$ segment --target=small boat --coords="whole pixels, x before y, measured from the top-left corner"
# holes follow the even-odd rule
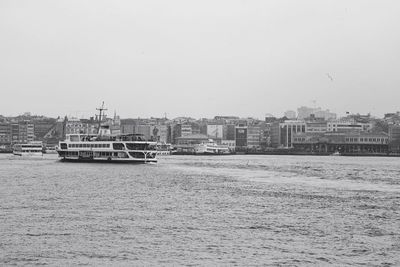
[[[19,156],[43,156],[43,146],[42,142],[28,142],[30,143],[19,144],[15,144],[13,147],[13,154]]]
[[[335,152],[330,155],[332,156],[341,156],[341,153],[339,151],[335,151]]]

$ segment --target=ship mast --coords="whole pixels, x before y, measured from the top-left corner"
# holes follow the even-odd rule
[[[99,111],[98,126],[98,134],[100,134],[101,123],[102,115],[103,111],[107,111],[107,110],[104,106],[104,101],[103,101],[101,106],[98,108],[95,109]]]

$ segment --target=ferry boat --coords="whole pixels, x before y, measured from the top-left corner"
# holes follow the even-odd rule
[[[157,143],[157,155],[163,156],[167,155],[171,155],[172,154],[171,152],[172,148],[171,144],[159,143]]]
[[[15,144],[13,147],[13,153],[14,155],[23,156],[43,156],[43,146],[42,142],[29,142],[31,143],[19,144]]]
[[[44,146],[43,153],[48,154],[57,154],[57,149],[56,151],[57,147],[55,146],[46,146],[45,148]]]
[[[157,155],[156,142],[145,141],[143,135],[139,134],[133,134],[114,136],[84,135],[85,134],[69,134],[65,141],[60,142],[57,151],[62,161],[91,162],[139,163],[144,163],[157,162],[156,155]]]
[[[60,142],[57,151],[62,161],[89,162],[142,163],[153,163],[157,162],[156,156],[157,154],[157,142],[146,141],[143,134],[111,135],[110,129],[108,125],[101,125],[102,112],[104,110],[104,101],[102,107],[98,109],[100,112],[99,119],[98,134],[70,134],[66,135],[66,140]]]
[[[204,142],[195,146],[194,148],[195,154],[212,155],[224,155],[231,154],[231,152],[228,146],[223,145],[219,145],[214,142],[214,141],[210,139],[208,142]]]

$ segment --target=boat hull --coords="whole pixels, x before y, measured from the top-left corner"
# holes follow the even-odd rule
[[[132,164],[140,164],[153,163],[157,163],[157,160],[155,159],[128,159],[124,160],[120,159],[113,159],[109,160],[101,159],[97,159],[77,158],[61,158],[60,161],[63,162],[68,162],[87,163],[113,163]]]
[[[26,157],[42,157],[43,155],[43,153],[41,152],[20,152],[14,151],[13,154],[17,156]]]

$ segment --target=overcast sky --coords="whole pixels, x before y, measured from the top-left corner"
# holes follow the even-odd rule
[[[160,117],[167,113],[168,117],[187,116],[198,118],[219,115],[251,116],[261,118],[268,112],[280,117],[284,111],[304,105],[313,106],[314,99],[317,105],[343,115],[347,111],[355,113],[371,113],[380,116],[384,113],[400,110],[400,1],[356,1],[346,0],[324,1],[210,0],[192,1],[188,0],[130,1],[69,1],[30,1],[0,0],[0,115],[16,115],[28,111],[49,116],[68,115],[89,116],[104,100],[111,116],[115,108],[122,117]]]

